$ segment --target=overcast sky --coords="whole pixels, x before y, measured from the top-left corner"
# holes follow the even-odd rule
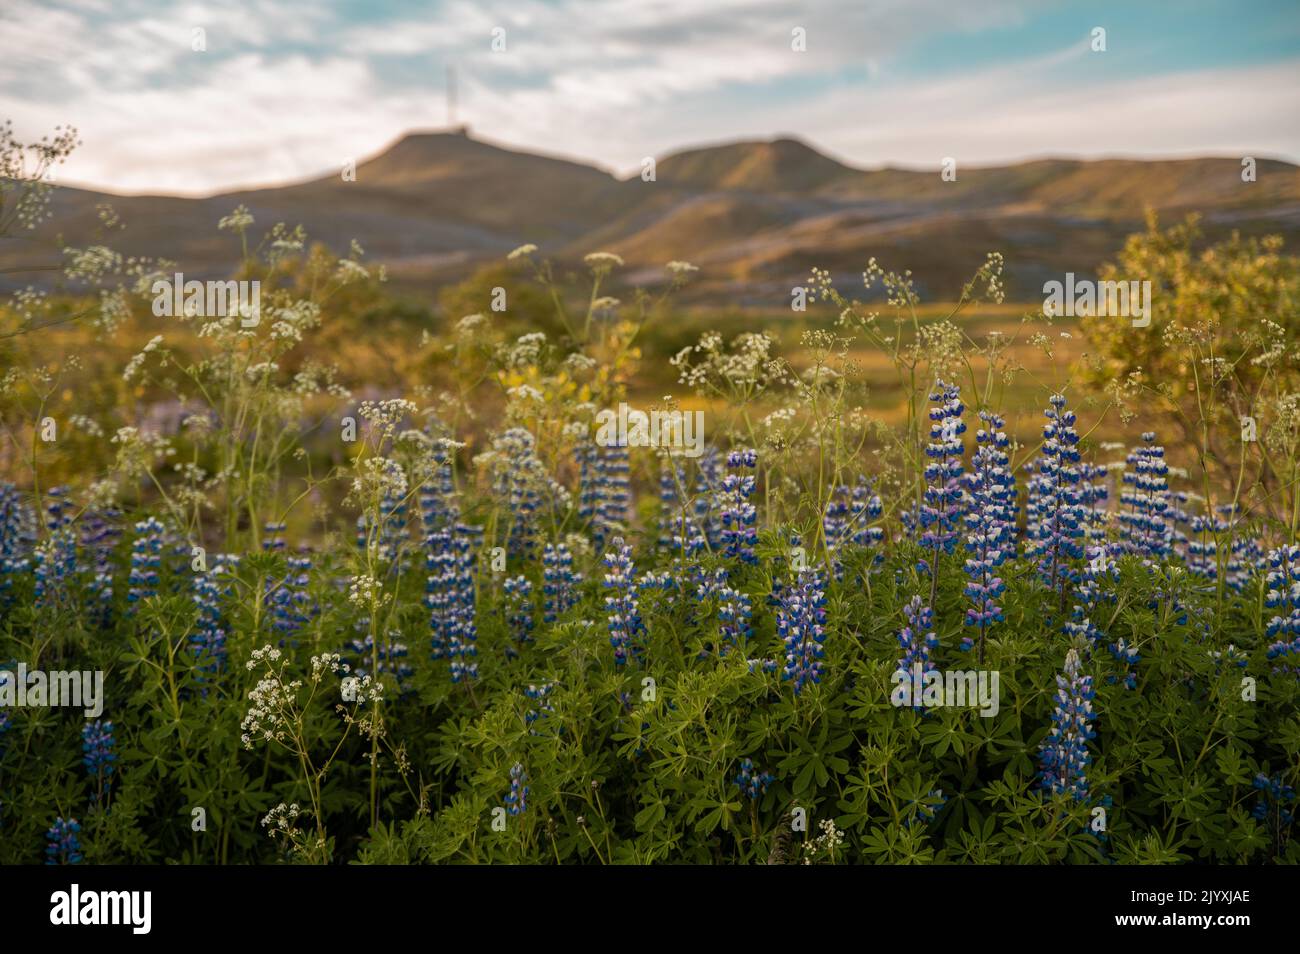
[[[408,129],[444,126],[446,67],[457,68],[461,120],[490,141],[586,160],[624,175],[638,170],[642,158],[701,143],[793,133],[851,165],[936,167],[944,156],[972,166],[1049,155],[1224,155],[1300,159],[1300,4],[1293,0],[1214,0],[1083,2],[1040,0],[540,0],[417,2],[404,0],[0,0],[0,119],[12,118],[19,134],[36,139],[60,122],[77,126],[85,144],[61,171],[61,180],[126,192],[204,193],[313,176],[377,152]],[[1091,50],[1093,28],[1105,28],[1106,52]],[[791,49],[794,29],[805,31],[806,52]],[[504,51],[492,51],[496,29],[504,30]],[[198,28],[207,49],[193,49]]]

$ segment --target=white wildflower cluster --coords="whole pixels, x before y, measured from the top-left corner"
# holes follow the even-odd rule
[[[108,275],[116,273],[121,270],[123,259],[121,254],[103,246],[92,246],[84,249],[64,248],[64,255],[68,258],[63,271],[69,279],[96,282]]]
[[[405,399],[389,399],[380,401],[363,401],[358,409],[358,415],[380,434],[382,438],[391,440],[406,417],[415,413],[418,407],[412,402]]]
[[[489,320],[480,312],[462,317],[457,323],[455,329],[457,336],[462,339],[472,338],[487,326]]]
[[[302,341],[304,331],[319,324],[320,320],[320,307],[315,303],[307,300],[299,299],[287,307],[274,309],[270,329],[272,339],[288,341],[296,343]]]
[[[16,313],[25,321],[31,321],[34,317],[42,312],[49,295],[44,291],[28,286],[16,291],[11,298],[10,307]]]
[[[784,378],[784,366],[771,357],[773,339],[763,332],[741,334],[734,340],[730,349],[724,347],[721,335],[715,332],[706,332],[697,345],[683,349],[670,360],[670,364],[678,369],[680,383],[700,391],[715,389],[725,392],[741,392],[751,395]]]
[[[297,720],[297,694],[303,683],[299,680],[285,680],[285,666],[280,649],[268,645],[253,652],[245,666],[249,671],[265,666],[265,671],[248,694],[249,707],[241,723],[241,740],[245,748],[252,749],[255,741],[284,743],[288,736],[288,726]]]
[[[262,827],[270,829],[269,833],[273,835],[278,832],[287,834],[296,827],[294,823],[301,813],[298,803],[287,804],[281,803],[269,811],[267,815],[260,820]]]
[[[363,674],[359,676],[348,676],[343,679],[341,689],[343,701],[363,706],[367,701],[380,702],[383,698],[383,683],[374,679],[368,674]]]
[[[620,267],[624,265],[623,259],[616,254],[607,252],[595,252],[584,256],[584,262],[595,271],[607,271],[614,267]]]
[[[666,268],[674,277],[679,279],[684,278],[690,274],[699,271],[698,267],[686,261],[674,260],[667,263]]]
[[[593,312],[605,314],[615,311],[621,304],[620,300],[611,296],[602,296],[595,299],[591,304],[591,308]]]
[[[834,858],[835,853],[844,842],[844,833],[836,827],[833,820],[827,819],[821,822],[819,826],[822,833],[805,846],[804,864],[809,865],[813,863],[813,857],[824,855]]]
[[[538,248],[535,244],[527,243],[516,248],[509,253],[507,257],[508,260],[516,260],[520,258],[527,257],[537,252]]]
[[[74,414],[69,417],[68,422],[74,430],[79,431],[89,436],[98,437],[102,437],[104,433],[103,429],[99,423],[91,418],[81,414]]]
[[[540,331],[520,336],[504,355],[503,362],[509,368],[520,368],[538,364],[541,359],[547,340],[546,335]]]
[[[127,291],[121,286],[111,289],[101,289],[99,296],[99,308],[93,323],[99,331],[107,333],[114,333],[120,325],[131,317],[131,304]]]
[[[239,232],[244,231],[254,223],[254,218],[246,207],[241,203],[233,212],[219,220],[218,226],[219,230],[227,230]]]
[[[348,664],[344,663],[340,654],[336,653],[325,653],[317,656],[313,656],[310,661],[311,679],[313,683],[318,683],[326,673],[345,675],[351,670]]]
[[[404,469],[400,463],[390,458],[375,456],[363,459],[357,466],[358,472],[351,485],[351,501],[364,507],[387,498],[402,498],[407,494],[409,483]]]
[[[386,602],[391,595],[383,593],[381,582],[372,576],[364,574],[351,577],[348,597],[349,603],[366,609],[376,602]]]
[[[164,435],[142,432],[134,426],[120,427],[110,442],[118,446],[117,454],[116,469],[127,476],[143,476],[147,474],[152,464],[164,458],[175,454],[175,449]]]
[[[122,375],[124,381],[129,382],[133,380],[147,359],[148,355],[156,350],[162,343],[164,339],[162,335],[156,335],[149,341],[141,351],[130,359]]]
[[[340,259],[336,269],[335,277],[342,284],[348,284],[361,281],[367,281],[371,277],[367,268],[359,262],[351,259]]]

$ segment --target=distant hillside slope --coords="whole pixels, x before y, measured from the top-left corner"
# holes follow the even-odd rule
[[[195,199],[157,196],[119,197],[73,188],[55,190],[52,219],[35,234],[0,242],[0,283],[11,289],[44,277],[15,270],[57,258],[57,243],[94,244],[99,203],[110,202],[128,226],[113,242],[128,254],[170,257],[195,278],[224,275],[236,264],[236,244],[216,231],[217,220],[242,202],[264,228],[281,221],[304,225],[310,237],[344,250],[354,238],[403,285],[431,292],[528,241],[565,263],[602,248],[623,254],[634,280],[654,282],[669,259],[688,259],[702,268],[691,293],[699,299],[775,304],[817,264],[852,278],[873,255],[892,268],[910,268],[927,296],[950,297],[990,250],[1004,253],[1011,294],[1033,299],[1046,278],[1065,271],[1089,272],[1120,248],[1126,235],[1140,228],[1145,207],[1154,207],[1168,222],[1190,211],[1201,212],[1211,238],[1235,228],[1247,233],[1282,232],[1292,242],[1300,238],[1300,167],[1261,159],[1255,183],[1242,183],[1239,160],[1212,158],[1176,160],[1038,160],[997,168],[959,168],[956,182],[943,182],[938,170],[854,169],[793,138],[730,143],[675,152],[658,159],[654,182],[635,175],[623,180],[589,165],[502,148],[457,132],[412,132],[356,168],[356,182],[334,174],[306,182]]]

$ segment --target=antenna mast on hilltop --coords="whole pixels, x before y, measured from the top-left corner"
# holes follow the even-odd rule
[[[456,71],[454,65],[448,65],[446,70],[447,122],[449,127],[454,130],[457,126],[457,98]]]

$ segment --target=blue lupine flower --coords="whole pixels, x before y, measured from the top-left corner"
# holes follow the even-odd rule
[[[826,620],[824,591],[819,573],[809,566],[799,571],[792,585],[783,589],[777,614],[777,635],[783,640],[785,651],[785,664],[782,675],[783,679],[792,682],[795,694],[799,694],[807,683],[819,683],[823,670],[825,624]]]
[[[1191,572],[1208,580],[1216,580],[1218,576],[1218,537],[1228,532],[1230,524],[1213,514],[1197,514],[1190,519],[1190,536],[1186,545],[1186,563]]]
[[[527,799],[530,789],[526,784],[527,776],[521,763],[517,763],[510,769],[510,790],[505,800],[505,806],[508,813],[514,817],[523,814],[527,808]]]
[[[1257,801],[1252,811],[1252,816],[1258,820],[1266,823],[1275,830],[1290,825],[1294,819],[1294,812],[1286,806],[1296,800],[1296,794],[1293,787],[1285,784],[1280,774],[1270,777],[1260,772],[1253,780],[1253,787],[1260,792]]]
[[[100,626],[107,626],[110,621],[111,609],[114,596],[112,555],[122,532],[120,524],[121,512],[113,507],[88,511],[82,517],[80,531],[80,545],[89,554],[90,576],[87,582],[88,604],[92,620]]]
[[[1052,717],[1052,726],[1040,749],[1039,763],[1042,788],[1052,794],[1069,794],[1077,801],[1086,801],[1089,793],[1087,772],[1091,759],[1087,743],[1096,736],[1091,724],[1094,718],[1092,677],[1082,674],[1078,652],[1072,649],[1067,653],[1063,673],[1057,676],[1056,704]]]
[[[1078,575],[1072,564],[1083,556],[1082,540],[1088,518],[1080,483],[1078,440],[1074,413],[1066,409],[1066,398],[1057,393],[1050,398],[1050,407],[1043,412],[1048,421],[1043,430],[1044,442],[1036,467],[1037,474],[1029,481],[1028,523],[1029,553],[1037,558],[1040,576],[1049,590],[1059,595],[1063,610],[1069,585]]]
[[[721,640],[720,655],[724,655],[730,646],[743,650],[753,631],[751,624],[752,614],[752,602],[748,595],[728,585],[723,585],[717,589],[719,629]]]
[[[617,446],[597,447],[590,479],[595,483],[590,497],[594,505],[594,511],[591,516],[591,535],[596,548],[601,548],[615,535],[625,531],[630,521],[632,502],[630,483],[630,468],[628,447]]]
[[[1109,472],[1106,467],[1080,461],[1077,469],[1079,476],[1078,488],[1080,505],[1083,509],[1084,519],[1084,541],[1089,542],[1099,542],[1106,537],[1109,518],[1109,511],[1105,508],[1111,492],[1107,483]]]
[[[1062,630],[1067,636],[1087,640],[1092,647],[1098,645],[1106,636],[1098,622],[1104,609],[1116,602],[1115,588],[1119,580],[1119,571],[1114,559],[1114,545],[1103,542],[1087,546],[1080,584],[1076,590],[1072,618],[1063,624]],[[1136,673],[1132,668],[1140,659],[1136,650],[1121,639],[1109,647],[1111,653],[1127,670],[1124,679],[1125,687],[1132,688],[1136,687]],[[1115,682],[1117,677],[1111,676],[1108,681]]]
[[[83,859],[82,851],[79,839],[80,825],[77,819],[57,817],[52,827],[45,832],[48,843],[45,852],[47,865],[59,865],[80,864]]]
[[[505,612],[507,627],[514,640],[520,644],[532,640],[531,634],[534,627],[532,594],[533,584],[523,575],[506,578],[503,586],[505,597]]]
[[[768,772],[757,772],[751,759],[746,758],[741,761],[739,774],[733,779],[734,783],[740,790],[742,794],[752,800],[756,800],[764,794],[775,779]]]
[[[453,469],[454,450],[449,439],[435,439],[434,464],[432,471],[420,488],[418,498],[423,534],[426,539],[431,533],[448,528],[459,519],[460,513],[455,497],[455,487]]]
[[[359,549],[364,551],[373,546],[377,558],[384,562],[396,561],[404,568],[409,538],[407,507],[404,496],[396,494],[391,488],[386,490],[380,500],[378,517],[374,521],[376,525],[372,532],[368,513],[359,515],[356,524],[356,543]]]
[[[370,674],[376,660],[378,674],[392,676],[400,695],[407,695],[415,690],[406,683],[414,674],[414,670],[406,661],[409,655],[409,649],[401,639],[401,631],[391,630],[380,637],[377,650],[374,636],[368,631],[369,620],[358,621],[358,626],[364,626],[367,630],[363,635],[348,642],[345,651],[352,673],[359,678]]]
[[[114,751],[115,743],[113,722],[95,721],[84,724],[82,732],[82,740],[83,764],[96,786],[95,799],[107,794],[111,787],[111,778],[114,772],[117,757]]]
[[[718,495],[718,507],[721,523],[721,539],[724,555],[728,558],[751,564],[757,563],[754,547],[757,542],[756,509],[749,499],[755,491],[756,479],[752,471],[757,467],[757,453],[752,450],[739,450],[728,453],[726,461],[728,472],[721,482]]]
[[[35,602],[37,606],[47,606],[66,601],[69,597],[68,584],[77,571],[77,539],[72,526],[72,509],[69,503],[67,487],[51,487],[47,493],[49,500],[46,506],[46,526],[49,536],[34,551]]]
[[[286,548],[286,541],[284,535],[287,528],[286,524],[282,522],[266,522],[263,527],[263,535],[261,545],[263,552],[283,552]]]
[[[1228,525],[1227,532],[1231,539],[1229,555],[1225,565],[1225,581],[1228,587],[1237,592],[1242,591],[1264,562],[1264,553],[1257,539],[1248,533],[1240,526],[1241,514],[1239,508],[1231,504],[1219,506],[1218,511]]]
[[[237,555],[217,554],[213,559],[208,571],[194,575],[192,600],[199,611],[195,631],[189,638],[190,649],[203,672],[214,673],[224,670],[226,655],[226,623],[222,605],[232,596],[228,581],[239,560]]]
[[[936,564],[939,552],[953,553],[963,512],[963,493],[960,483],[963,472],[964,443],[961,436],[967,430],[963,418],[965,407],[960,398],[960,388],[937,379],[929,399],[936,404],[928,411],[931,424],[926,452],[928,460],[924,472],[926,487],[919,511],[919,527],[922,531],[921,546],[933,551]]]
[[[272,627],[281,637],[279,645],[284,646],[286,642],[293,643],[293,637],[309,622],[316,611],[309,590],[313,561],[304,548],[298,556],[286,558],[287,572],[285,577],[277,581],[268,581],[268,601],[270,605]]]
[[[36,537],[36,525],[35,516],[31,508],[25,504],[17,488],[9,483],[0,483],[0,603],[5,600],[12,585],[12,578],[26,571],[29,564],[29,554]]]
[[[915,808],[914,813],[908,813],[904,824],[909,828],[919,822],[926,824],[934,821],[949,799],[941,789],[933,789],[928,792],[925,800],[915,801],[910,801],[904,810]]]
[[[912,700],[911,709],[923,711],[924,674],[938,669],[931,658],[931,652],[939,647],[939,640],[933,629],[933,613],[930,607],[924,604],[920,596],[914,596],[902,609],[907,623],[896,635],[903,654],[899,660],[896,672],[903,674],[909,687],[908,697]]]
[[[1270,551],[1268,558],[1269,570],[1265,579],[1265,606],[1278,612],[1268,620],[1266,631],[1268,637],[1277,640],[1267,649],[1267,658],[1275,663],[1272,671],[1280,673],[1288,672],[1300,676],[1300,545],[1288,545]]]
[[[426,591],[426,606],[430,609],[431,657],[435,659],[448,658],[451,662],[451,673],[453,683],[477,679],[477,634],[473,542],[482,533],[479,528],[458,523],[451,527],[431,534],[426,542],[428,549],[426,557],[428,572]]]
[[[966,516],[967,534],[964,546],[970,555],[964,565],[970,580],[964,592],[974,605],[966,611],[965,625],[977,627],[981,661],[987,628],[1004,617],[997,601],[1006,587],[996,570],[1013,554],[1017,493],[1006,448],[1009,444],[1002,418],[983,410],[979,415],[984,425],[977,433],[977,448],[967,482],[970,506]],[[964,635],[961,646],[962,650],[970,650],[976,643],[972,637]]]
[[[510,513],[506,543],[508,553],[526,558],[532,555],[535,548],[539,511],[545,499],[554,501],[566,499],[566,494],[550,476],[536,453],[536,441],[532,433],[523,428],[513,427],[494,438],[491,447],[492,488],[494,492]]]
[[[681,557],[693,555],[706,547],[706,537],[696,518],[696,505],[685,499],[686,487],[686,471],[680,462],[671,456],[665,456],[662,461],[659,483],[660,512],[658,545],[660,549]]]
[[[554,713],[554,708],[548,700],[554,689],[554,683],[548,682],[539,685],[531,684],[525,689],[525,696],[535,704],[535,708],[530,706],[525,715],[526,725],[530,728],[530,733],[535,735],[539,734],[534,725],[540,720],[544,720]]]
[[[1127,457],[1128,468],[1122,477],[1126,488],[1121,494],[1121,502],[1125,509],[1118,515],[1125,552],[1143,557],[1146,562],[1159,559],[1168,554],[1173,533],[1168,525],[1167,516],[1170,506],[1170,496],[1167,482],[1168,466],[1164,459],[1164,448],[1155,444],[1155,433],[1147,432],[1142,435],[1144,446],[1134,448]]]
[[[161,563],[164,529],[161,523],[152,516],[134,525],[135,537],[132,544],[131,565],[127,598],[131,606],[129,612],[133,613],[139,603],[157,594],[159,582],[158,570]]]
[[[850,544],[860,547],[878,547],[885,537],[883,527],[872,525],[883,513],[883,505],[879,496],[875,494],[868,478],[860,474],[857,483],[853,488],[843,485],[834,487],[823,514],[823,528],[827,550],[832,554],[836,580],[843,580],[843,565],[838,557],[843,548]],[[883,561],[883,554],[876,553],[876,562]]]
[[[636,641],[645,631],[640,615],[637,587],[635,583],[631,546],[624,543],[620,536],[611,541],[610,549],[604,555],[605,568],[604,586],[614,592],[605,598],[610,644],[614,649],[615,665],[621,667],[627,663],[629,653],[636,651]]]
[[[547,544],[543,553],[543,622],[552,623],[576,604],[578,598],[577,587],[582,583],[582,576],[573,571],[573,554],[565,543]]]
[[[702,455],[697,459],[694,486],[694,526],[703,534],[708,546],[716,551],[722,544],[722,530],[721,517],[717,502],[722,480],[721,456],[714,446],[706,446]]]

